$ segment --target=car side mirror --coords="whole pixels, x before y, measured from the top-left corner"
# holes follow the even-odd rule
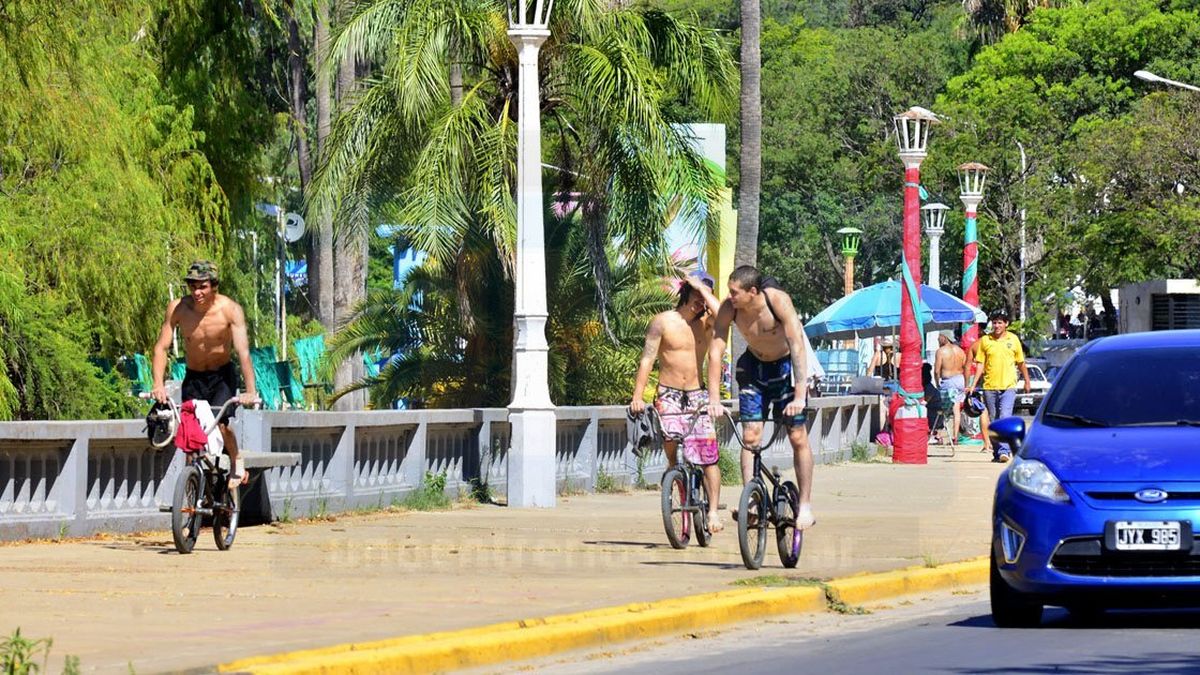
[[[1018,416],[1011,416],[992,421],[989,425],[989,435],[993,441],[1007,442],[1015,444],[1022,442],[1026,432],[1025,420]]]

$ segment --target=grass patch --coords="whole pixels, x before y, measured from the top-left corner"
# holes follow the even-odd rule
[[[440,473],[426,472],[421,485],[418,489],[406,496],[400,503],[400,507],[412,510],[421,511],[442,510],[450,508],[452,502],[445,493],[447,478],[446,473]]]
[[[869,462],[880,455],[879,449],[874,443],[867,443],[859,441],[852,444],[850,461],[855,462]]]
[[[729,448],[721,448],[719,452],[718,465],[721,477],[721,484],[725,486],[742,486],[742,479],[740,463],[740,454]]]
[[[778,574],[769,574],[734,581],[731,585],[753,587],[800,587],[804,586],[820,588],[825,595],[826,605],[829,610],[836,613],[850,615],[863,615],[871,613],[865,607],[849,605],[842,601],[834,589],[821,579],[809,577],[801,577]]]
[[[755,577],[741,579],[734,581],[731,585],[754,587],[779,587],[812,586],[823,587],[824,583],[821,579],[809,577],[797,577],[778,574],[768,574]]]
[[[931,554],[923,554],[924,567],[929,568],[936,568],[940,564],[938,560]]]
[[[615,493],[624,492],[624,490],[618,483],[615,477],[609,474],[602,468],[598,468],[596,480],[595,491],[599,493]]]
[[[30,639],[22,636],[19,626],[13,634],[0,642],[0,673],[7,675],[27,675],[46,672],[46,666],[53,642],[52,638]],[[81,671],[78,656],[67,655],[65,659],[63,675],[76,675]]]

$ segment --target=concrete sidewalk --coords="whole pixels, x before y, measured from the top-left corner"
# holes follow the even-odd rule
[[[60,543],[0,545],[0,633],[54,638],[50,672],[57,672],[66,653],[80,657],[85,672],[156,672],[203,667],[254,655],[460,628],[728,589],[734,580],[783,571],[771,547],[763,570],[751,573],[742,566],[732,525],[716,537],[711,549],[671,550],[662,531],[658,492],[647,491],[623,494],[564,497],[557,509],[533,511],[484,506],[434,513],[390,513],[339,517],[336,521],[246,528],[230,552],[217,552],[206,529],[191,556],[176,555],[167,532]],[[965,447],[952,459],[931,459],[929,465],[849,464],[817,467],[814,506],[819,523],[808,535],[796,575],[825,578],[967,559],[986,554],[991,493],[1000,468],[975,448]],[[721,502],[736,503],[739,488],[725,487]]]

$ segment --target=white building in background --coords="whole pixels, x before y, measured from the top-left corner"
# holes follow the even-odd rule
[[[1200,286],[1195,279],[1158,279],[1125,286],[1119,289],[1119,312],[1118,325],[1120,333],[1181,329],[1200,329]]]

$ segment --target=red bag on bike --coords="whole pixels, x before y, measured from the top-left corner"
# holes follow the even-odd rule
[[[176,446],[186,452],[198,452],[203,450],[208,440],[199,421],[196,416],[194,402],[190,400],[183,403],[180,409],[180,424],[176,437]]]

